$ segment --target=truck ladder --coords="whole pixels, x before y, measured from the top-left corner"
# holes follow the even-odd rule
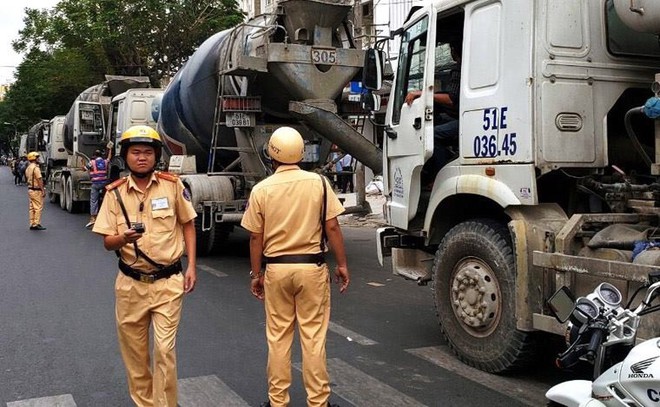
[[[234,151],[239,153],[258,154],[255,148],[251,147],[242,147],[220,146],[219,142],[221,135],[221,128],[226,126],[225,117],[226,113],[223,109],[223,99],[228,96],[235,96],[233,95],[225,95],[223,91],[226,76],[230,76],[223,73],[218,74],[218,85],[216,103],[214,117],[214,124],[211,143],[208,160],[207,175],[228,175],[248,177],[253,177],[259,174],[231,170],[239,166],[241,162],[241,155],[220,171],[216,170],[216,160],[218,151]]]

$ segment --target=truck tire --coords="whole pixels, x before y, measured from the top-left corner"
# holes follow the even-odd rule
[[[215,229],[214,245],[213,250],[212,248],[213,253],[217,253],[221,252],[223,246],[227,240],[234,228],[234,225],[221,223],[215,225],[214,229]]]
[[[67,177],[63,175],[60,178],[60,187],[61,191],[60,200],[60,207],[65,211],[67,207],[66,200],[67,202],[66,183]]]
[[[66,193],[66,210],[70,213],[80,213],[85,203],[74,200],[74,194],[73,181],[71,176],[66,178],[66,189],[65,187]]]
[[[58,202],[58,194],[56,194],[51,191],[49,191],[48,194],[48,199],[50,203],[54,203],[54,204]]]
[[[451,229],[443,239],[436,253],[433,266],[433,288],[434,302],[442,333],[452,350],[460,360],[469,365],[487,372],[500,373],[517,370],[526,366],[535,359],[533,335],[516,329],[515,293],[516,289],[516,268],[510,234],[506,226],[492,220],[478,219],[461,223]]]
[[[196,249],[197,255],[202,256],[207,256],[212,253],[214,245],[216,233],[215,232],[215,225],[213,222],[211,225],[211,229],[207,231],[202,231],[202,216],[198,215],[195,219],[196,243]]]

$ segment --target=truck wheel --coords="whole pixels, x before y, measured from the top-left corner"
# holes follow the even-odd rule
[[[516,329],[515,288],[516,270],[510,234],[506,226],[492,220],[480,219],[461,223],[451,229],[443,239],[436,253],[433,266],[434,280],[433,289],[434,301],[442,333],[453,351],[464,363],[487,372],[502,373],[524,367],[534,359],[532,335]]]
[[[57,203],[58,201],[58,194],[56,194],[51,191],[49,191],[48,194],[48,198],[50,203]]]
[[[233,231],[234,225],[221,223],[222,224],[216,224],[214,230],[215,228],[214,246],[212,250],[215,254],[221,251],[223,246],[228,238],[231,232]]]
[[[73,183],[71,177],[67,177],[65,186],[66,194],[65,192],[66,198],[66,210],[70,213],[74,213],[73,194]]]
[[[213,223],[210,230],[206,231],[202,231],[202,217],[198,215],[195,219],[196,241],[196,249],[198,256],[208,256],[213,250],[214,243],[215,239],[215,224]]]
[[[67,179],[63,174],[60,178],[60,188],[61,192],[60,199],[60,207],[64,210],[66,210],[67,205],[66,204],[67,199],[66,188],[66,179]]]

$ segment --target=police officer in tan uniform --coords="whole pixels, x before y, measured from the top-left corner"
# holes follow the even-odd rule
[[[181,315],[183,295],[192,291],[196,281],[196,249],[194,220],[196,214],[190,201],[190,195],[178,177],[172,174],[153,171],[160,158],[162,145],[158,132],[147,126],[134,126],[124,132],[120,141],[120,153],[131,172],[129,176],[121,178],[106,187],[106,196],[92,230],[104,236],[104,245],[107,250],[117,251],[119,258],[119,272],[115,282],[117,330],[121,352],[126,367],[130,396],[138,407],[177,407],[177,374],[175,348],[175,339]],[[153,371],[149,348],[149,327],[153,326]],[[181,258],[185,251],[188,260],[185,275],[181,275],[182,269]]]
[[[29,214],[30,230],[45,230],[47,229],[40,224],[45,194],[45,190],[41,171],[37,162],[39,155],[37,152],[30,152],[27,156],[29,164],[25,172],[28,187],[29,207]]]
[[[304,155],[304,142],[298,131],[289,127],[281,127],[272,134],[268,146],[268,153],[273,161],[274,174],[257,184],[251,192],[247,210],[240,225],[250,232],[251,291],[254,296],[265,301],[266,334],[269,350],[267,371],[268,375],[269,401],[261,405],[276,407],[288,406],[290,402],[291,366],[290,353],[296,322],[298,326],[302,352],[303,376],[309,407],[329,406],[330,387],[326,364],[326,337],[330,314],[330,276],[324,257],[326,235],[337,262],[336,281],[340,283],[340,292],[345,292],[350,282],[342,234],[337,218],[344,210],[326,179],[317,174],[301,170],[297,165]],[[262,255],[267,263],[265,273],[261,273]]]

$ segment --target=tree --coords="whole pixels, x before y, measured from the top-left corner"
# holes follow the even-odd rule
[[[34,49],[25,58],[17,70],[17,79],[7,92],[5,99],[0,105],[0,123],[8,122],[14,124],[16,130],[20,132],[25,131],[42,118],[51,118],[59,114],[66,114],[72,102],[79,93],[91,85],[102,81],[104,77],[92,71],[83,55],[74,50],[57,50],[51,53]]]
[[[243,14],[238,8],[235,0],[63,0],[50,10],[26,9],[25,28],[20,31],[18,39],[12,43],[17,52],[40,50],[65,49],[76,50],[88,60],[92,69],[99,73],[123,75],[148,75],[155,86],[163,76],[172,76],[202,42],[214,33],[234,26],[243,20]]]

